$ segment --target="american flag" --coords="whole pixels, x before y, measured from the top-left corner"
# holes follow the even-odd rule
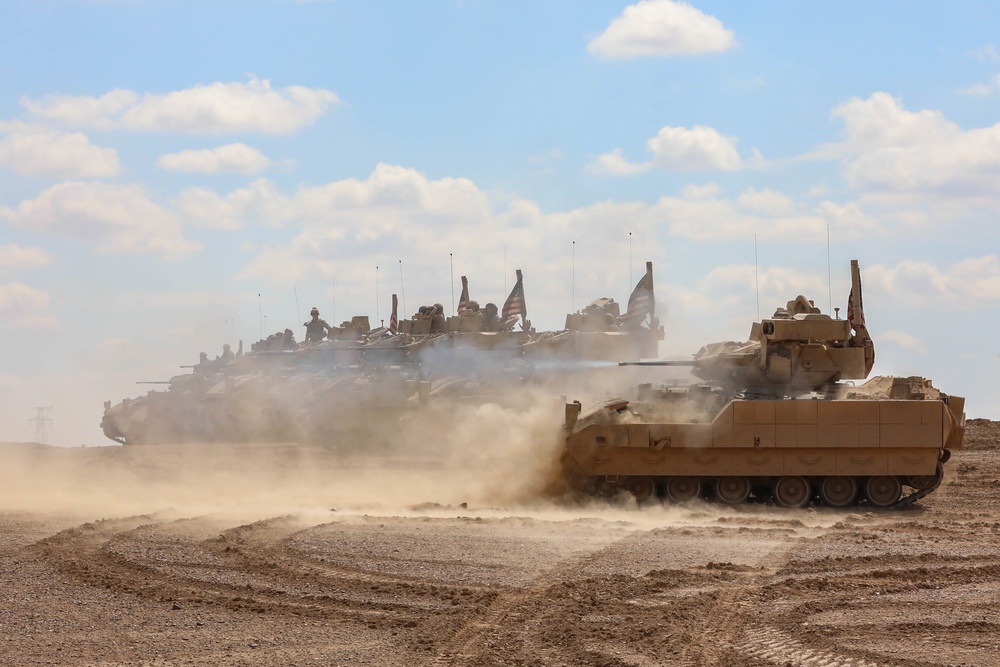
[[[649,270],[646,272],[636,285],[628,300],[627,309],[625,319],[630,320],[643,318],[647,315],[653,313],[655,308],[655,297],[654,297],[652,276]]]
[[[850,327],[862,337],[862,341],[867,341],[866,346],[867,348],[870,344],[871,354],[866,356],[866,375],[871,372],[875,359],[874,345],[871,342],[871,337],[867,329],[864,314],[860,272],[857,273],[857,292],[856,296],[853,286],[849,295],[847,309],[847,317]]]
[[[858,307],[857,312],[860,316],[856,322],[855,297],[853,288],[849,294],[847,310],[847,318],[852,329],[858,332],[866,331],[866,326],[863,309],[863,302],[861,292],[861,284],[859,275],[858,280],[858,286],[857,303]]]
[[[519,268],[516,272],[517,280],[502,308],[502,319],[506,322],[510,317],[519,315],[526,318],[526,307],[522,280],[523,280],[522,272]]]
[[[466,276],[461,276],[462,286],[462,290],[457,308],[457,312],[460,316],[467,310],[469,301],[469,294],[468,281]]]
[[[392,309],[388,328],[390,335],[396,335],[398,330],[398,324],[397,307],[398,303],[396,294],[392,294]]]

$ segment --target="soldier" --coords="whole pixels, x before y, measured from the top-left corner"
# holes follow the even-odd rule
[[[306,330],[306,334],[305,343],[316,343],[320,342],[331,332],[331,328],[325,320],[319,318],[319,312],[317,308],[313,307],[310,312],[311,320],[304,323]]]
[[[447,323],[444,314],[443,304],[434,304],[431,316],[431,320],[430,333],[443,333],[447,332]]]
[[[288,350],[293,350],[297,349],[297,344],[295,340],[293,331],[290,329],[285,329],[284,332],[283,349]]]
[[[228,343],[223,345],[223,350],[222,355],[216,360],[221,363],[226,363],[232,360],[235,356],[231,349],[231,347]]]
[[[482,331],[487,332],[495,332],[499,330],[500,326],[500,320],[497,306],[493,303],[487,303],[482,310],[483,314]]]

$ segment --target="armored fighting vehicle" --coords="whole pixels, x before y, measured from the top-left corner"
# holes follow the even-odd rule
[[[815,500],[837,508],[861,502],[873,507],[902,506],[916,501],[939,487],[951,451],[961,447],[965,425],[964,398],[940,392],[925,378],[878,377],[856,387],[843,381],[867,379],[874,362],[874,347],[864,321],[859,263],[851,261],[852,287],[845,320],[824,314],[802,295],[777,310],[773,317],[754,324],[747,341],[706,345],[689,361],[640,362],[646,365],[689,366],[701,382],[685,386],[640,386],[634,400],[612,399],[583,414],[579,401],[566,404],[565,441],[562,464],[567,481],[577,489],[602,496],[628,491],[641,503],[659,495],[677,503],[710,496],[726,503],[743,503],[751,497],[767,498],[784,507],[801,507]]]
[[[654,314],[652,266],[647,262],[647,270],[629,301],[633,306],[623,315],[614,299],[598,299],[579,312],[568,314],[564,330],[536,332],[522,311],[519,331],[515,329],[516,316],[491,326],[484,325],[483,314],[471,310],[448,318],[420,313],[398,322],[398,330],[370,327],[366,316],[356,316],[328,333],[322,342],[297,345],[277,334],[254,344],[250,352],[229,359],[203,360],[189,372],[162,383],[168,388],[114,404],[107,401],[101,426],[107,437],[123,445],[191,442],[305,442],[337,445],[362,443],[369,448],[400,441],[400,432],[415,426],[427,406],[444,401],[477,402],[517,402],[526,387],[545,387],[555,399],[582,373],[608,372],[609,368],[595,369],[593,362],[656,357],[663,330]],[[565,385],[554,386],[561,377]]]

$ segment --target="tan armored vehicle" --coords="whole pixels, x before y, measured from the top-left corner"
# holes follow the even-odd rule
[[[327,332],[324,338],[296,345],[290,330],[253,344],[249,353],[212,361],[205,358],[188,373],[157,384],[167,388],[114,404],[106,402],[101,427],[107,437],[121,444],[286,441],[369,447],[400,442],[400,431],[416,428],[415,421],[428,405],[449,401],[519,403],[526,387],[541,387],[556,398],[584,374],[618,371],[586,362],[655,357],[663,332],[654,312],[652,266],[647,263],[647,271],[630,300],[632,308],[622,315],[613,299],[598,299],[580,312],[567,315],[565,330],[535,332],[521,306],[522,328],[514,331],[514,317],[500,323],[496,306],[446,318],[437,311],[396,322],[396,298],[389,327],[371,329],[368,316],[356,316]]]
[[[577,489],[605,496],[628,490],[641,503],[658,494],[677,503],[708,495],[726,503],[742,503],[752,497],[769,497],[783,507],[802,507],[815,499],[835,508],[862,502],[878,508],[910,504],[939,487],[950,451],[961,447],[965,423],[964,398],[943,394],[922,378],[877,377],[857,387],[840,381],[866,379],[874,362],[874,348],[865,325],[858,262],[852,261],[852,288],[846,320],[830,318],[801,295],[771,317],[753,325],[749,340],[743,343],[725,342],[704,347],[691,362],[648,362],[644,365],[685,365],[706,382],[685,387],[640,386],[636,400],[612,399],[582,415],[580,402],[566,404],[566,445],[561,462],[567,479]]]

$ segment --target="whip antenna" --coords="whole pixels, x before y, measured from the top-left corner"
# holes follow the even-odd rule
[[[832,273],[831,264],[830,241],[830,226],[827,222],[827,249],[828,271],[828,289],[830,308],[829,312],[833,312],[832,299]]]
[[[300,318],[301,314],[300,312],[299,301],[297,295],[297,286],[293,285],[293,289],[295,297],[296,311],[296,321]]]
[[[760,321],[759,298],[759,287],[758,264],[757,236],[755,233],[754,238],[754,246],[755,268],[755,283],[756,297],[757,317],[757,321]]]
[[[399,263],[400,283],[401,285],[400,290],[404,313],[408,312],[405,305],[405,292],[403,276],[402,262],[400,258]]]

